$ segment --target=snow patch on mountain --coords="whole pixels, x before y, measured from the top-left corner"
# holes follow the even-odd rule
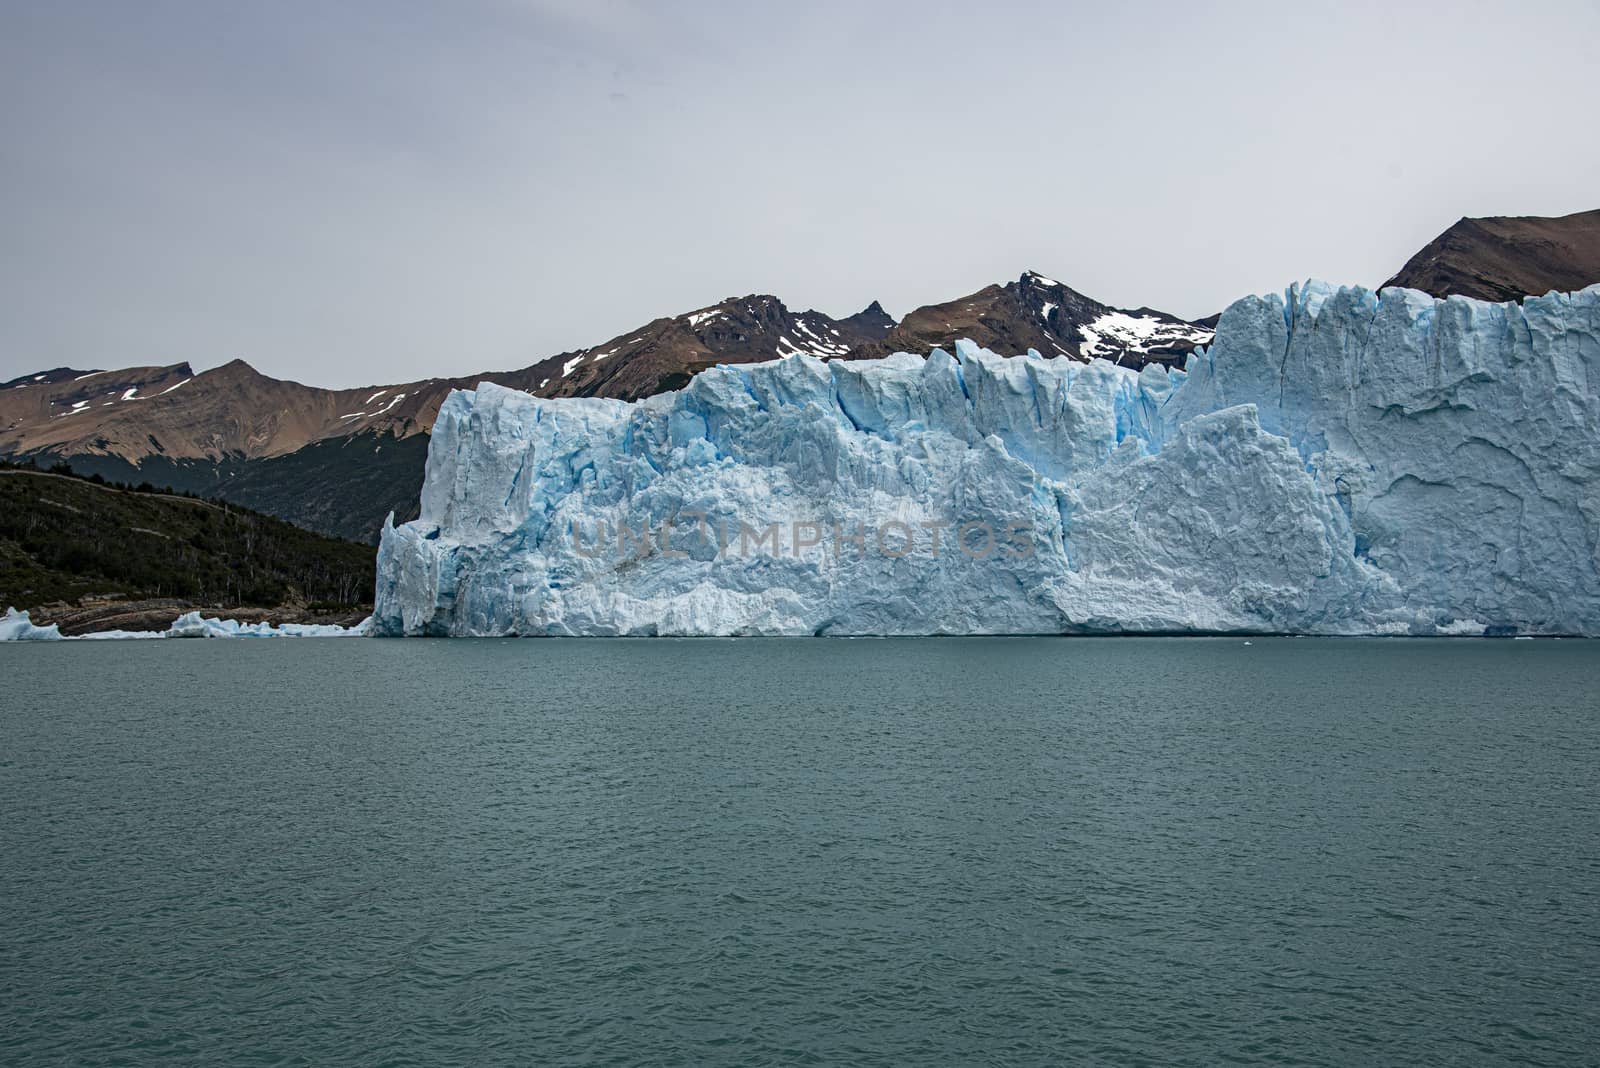
[[[1153,315],[1138,315],[1114,310],[1078,327],[1083,339],[1079,350],[1085,359],[1106,358],[1115,361],[1128,352],[1143,354],[1158,347],[1180,345],[1202,346],[1211,342],[1214,336],[1213,331]]]

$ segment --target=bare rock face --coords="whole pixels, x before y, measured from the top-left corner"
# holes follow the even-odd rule
[[[1488,301],[1508,301],[1552,292],[1572,292],[1600,281],[1600,209],[1561,217],[1514,217],[1462,218],[1420,251],[1385,285],[1421,290],[1437,297],[1460,295]]]
[[[877,303],[839,320],[814,310],[794,311],[773,295],[735,296],[690,312],[653,321],[586,349],[559,354],[519,369],[342,390],[325,389],[265,376],[240,359],[196,375],[187,364],[108,371],[53,369],[0,385],[0,456],[31,458],[42,467],[65,461],[81,473],[199,493],[259,509],[315,530],[361,540],[375,539],[384,515],[414,516],[426,438],[448,394],[487,382],[540,397],[606,397],[630,401],[686,387],[704,369],[805,355],[826,361],[876,357],[900,350],[922,355],[964,337],[1003,352],[1036,351],[1086,360],[1101,357],[1128,367],[1177,362],[1194,346],[1210,339],[1211,331],[1147,309],[1121,312],[1031,271],[1016,282],[988,287],[970,297],[917,309],[900,325]]]
[[[556,355],[520,373],[536,396],[599,396],[631,400],[683,387],[696,373],[719,364],[744,364],[803,354],[823,359],[841,358],[858,346],[883,339],[895,323],[876,301],[855,315],[837,321],[818,311],[791,312],[776,296],[758,294],[731,298],[683,315],[659,319],[588,349]]]
[[[475,384],[482,376],[334,390],[263,376],[242,359],[195,375],[188,365],[82,372],[65,369],[20,378],[0,386],[0,455],[38,455],[42,458],[116,457],[136,465],[147,457],[181,460],[257,459],[287,455],[318,441],[368,433],[402,437],[425,432],[450,389]],[[514,385],[515,372],[500,376]]]
[[[886,335],[895,323],[876,302],[858,314],[837,321],[816,311],[792,312],[775,296],[751,295],[651,323],[589,349],[558,355],[521,369],[407,383],[332,390],[271,378],[240,359],[196,375],[187,364],[106,371],[51,370],[0,383],[0,455],[36,455],[43,461],[111,457],[137,466],[144,460],[254,460],[286,456],[320,441],[364,435],[402,438],[427,432],[448,393],[486,381],[543,396],[614,396],[628,400],[679,387],[700,370],[716,364],[756,362],[801,353],[832,359]]]
[[[863,345],[852,353],[852,358],[877,358],[901,351],[923,354],[965,339],[998,352],[1021,353],[1032,349],[1047,357],[1064,356],[1084,361],[1099,358],[1138,370],[1150,362],[1178,366],[1196,346],[1210,342],[1213,330],[1149,308],[1125,310],[1107,306],[1037,272],[1027,271],[1016,282],[989,286],[968,296],[914,310],[881,341]]]

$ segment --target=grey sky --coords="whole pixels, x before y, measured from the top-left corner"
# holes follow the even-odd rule
[[[515,367],[735,293],[774,292],[792,306],[847,315],[877,297],[895,314],[1037,268],[1109,304],[1154,306],[1192,317],[1306,275],[1374,285],[1461,214],[1558,214],[1600,207],[1600,88],[1592,64],[1600,13],[1597,3],[1252,5],[1165,3],[662,3],[586,0],[0,0],[0,379],[42,367],[248,360],[268,373],[333,386]]]

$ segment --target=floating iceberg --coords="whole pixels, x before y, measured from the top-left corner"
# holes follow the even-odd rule
[[[322,624],[273,624],[265,622],[246,624],[230,619],[226,620],[201,616],[200,612],[189,612],[179,617],[168,630],[158,636],[174,638],[293,638],[358,637],[366,634],[370,625],[370,619],[350,627]]]
[[[56,625],[41,627],[32,623],[27,612],[8,608],[4,617],[0,619],[0,642],[23,640],[132,640],[174,638],[208,638],[351,637],[366,636],[370,627],[370,618],[350,628],[335,625],[244,623],[202,616],[198,611],[182,614],[166,631],[136,631],[114,630],[71,636],[62,635]]]
[[[64,640],[55,624],[41,627],[32,623],[28,612],[8,607],[4,617],[0,619],[0,642],[32,640]]]
[[[1279,295],[1241,299],[1223,313],[1212,348],[1196,351],[1182,371],[994,354],[961,342],[951,354],[827,364],[806,356],[704,371],[683,390],[638,401],[540,399],[489,384],[448,397],[433,430],[419,520],[383,530],[372,631],[386,635],[629,635],[1256,632],[1327,634],[1600,634],[1600,286],[1503,305],[1310,282]]]

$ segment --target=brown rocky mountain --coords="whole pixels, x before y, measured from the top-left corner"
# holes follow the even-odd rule
[[[790,312],[780,300],[766,294],[725,298],[723,302],[679,316],[659,319],[586,350],[560,354],[534,365],[526,373],[537,396],[602,396],[631,400],[683,387],[696,372],[720,363],[750,363],[804,353],[824,359],[844,357],[857,347],[881,340],[896,325],[876,301],[855,315],[836,321],[817,311]]]
[[[1410,259],[1384,286],[1399,286],[1421,290],[1437,297],[1458,294],[1490,301],[1506,301],[1553,291],[1572,292],[1600,281],[1600,209],[1559,217],[1497,217],[1460,219]]]
[[[774,296],[754,295],[727,300],[680,316],[659,319],[589,349],[561,354],[519,370],[342,390],[325,389],[264,376],[241,360],[195,375],[187,364],[93,372],[59,368],[0,383],[0,456],[51,466],[64,461],[77,471],[135,484],[146,481],[234,501],[328,533],[370,540],[390,509],[403,519],[415,511],[430,425],[449,391],[487,381],[543,396],[602,396],[632,399],[679,387],[700,370],[718,363],[757,362],[802,352],[831,359],[885,335],[895,324],[878,304],[838,321],[816,311],[791,312]]]
[[[587,349],[563,353],[518,370],[335,391],[272,378],[239,360],[195,375],[187,364],[106,371],[55,369],[0,384],[0,456],[48,466],[64,462],[78,472],[134,484],[144,482],[231,500],[324,532],[370,541],[391,509],[401,521],[415,514],[431,425],[448,392],[488,381],[541,396],[635,399],[684,386],[699,371],[720,363],[748,363],[806,353],[823,359],[874,357],[898,350],[925,353],[965,337],[1007,355],[1034,349],[1047,356],[1102,357],[1130,366],[1175,362],[1211,339],[1211,330],[1150,309],[1122,310],[1098,302],[1031,270],[1014,282],[988,287],[964,298],[916,309],[899,325],[875,302],[856,314],[839,320],[815,311],[792,312],[774,295],[736,296],[682,315],[660,318]]]
[[[0,384],[0,456],[48,466],[64,462],[77,471],[131,484],[147,482],[233,501],[324,532],[371,541],[389,510],[402,520],[415,515],[431,425],[448,392],[487,381],[546,397],[598,396],[631,400],[684,386],[699,371],[720,363],[749,363],[805,353],[824,359],[872,357],[899,350],[923,353],[965,337],[1005,354],[1035,349],[1048,356],[1103,357],[1131,366],[1179,360],[1195,345],[1207,342],[1212,332],[1156,311],[1114,309],[1030,271],[1013,283],[992,286],[959,300],[916,309],[899,325],[875,302],[856,314],[839,320],[815,311],[792,312],[774,295],[736,296],[682,315],[660,318],[590,348],[559,354],[519,370],[338,391],[263,376],[241,360],[196,375],[187,364],[96,372],[58,368]]]
[[[1061,355],[1084,360],[1098,357],[1135,368],[1150,362],[1180,364],[1197,345],[1209,344],[1214,331],[1149,308],[1125,310],[1107,306],[1037,272],[1027,271],[1016,282],[992,285],[962,298],[916,309],[882,340],[863,345],[852,351],[851,358],[870,358],[898,351],[925,353],[941,347],[948,349],[957,339],[969,339],[998,353],[1015,354],[1032,349],[1048,357]]]
[[[800,353],[831,359],[885,335],[895,324],[878,304],[841,321],[814,311],[791,313],[775,296],[751,295],[648,324],[589,349],[561,354],[522,369],[391,385],[331,390],[270,378],[240,359],[197,375],[186,364],[85,372],[57,369],[0,384],[0,455],[66,459],[109,455],[137,464],[150,455],[175,460],[261,459],[289,455],[317,441],[368,434],[402,438],[427,431],[448,392],[487,381],[545,396],[602,396],[633,399],[681,386],[697,371],[715,364],[755,362]]]
[[[218,460],[231,455],[255,458],[284,455],[320,439],[381,428],[399,434],[421,431],[449,387],[443,382],[337,391],[271,378],[238,360],[195,376],[187,364],[93,372],[51,372],[51,377],[29,376],[0,386],[0,454],[48,454],[55,457],[114,456],[136,463],[146,457]]]
[[[324,532],[371,541],[391,509],[401,521],[415,515],[431,425],[448,392],[487,381],[546,397],[608,397],[632,400],[684,386],[699,371],[720,363],[749,363],[807,353],[822,359],[865,358],[902,350],[923,353],[965,337],[1007,355],[1034,349],[1047,356],[1102,357],[1130,366],[1179,361],[1196,345],[1210,341],[1211,330],[1150,309],[1122,310],[1099,303],[1045,276],[1030,271],[1015,282],[988,287],[965,298],[916,309],[899,325],[875,302],[855,315],[836,320],[817,311],[792,311],[770,294],[733,297],[682,315],[660,318],[587,349],[559,354],[518,370],[335,391],[272,378],[239,360],[195,375],[187,364],[94,372],[60,368],[0,383],[0,456],[48,466],[64,462],[77,471],[131,484],[147,482],[233,501]]]
[[[358,539],[371,539],[391,507],[404,517],[413,508],[426,452],[426,430],[451,387],[474,385],[477,377],[348,390],[328,390],[263,376],[241,360],[195,375],[187,364],[88,372],[60,369],[0,384],[0,456],[48,467],[64,462],[77,471],[133,484],[144,482],[225,499],[288,519],[311,529]]]

